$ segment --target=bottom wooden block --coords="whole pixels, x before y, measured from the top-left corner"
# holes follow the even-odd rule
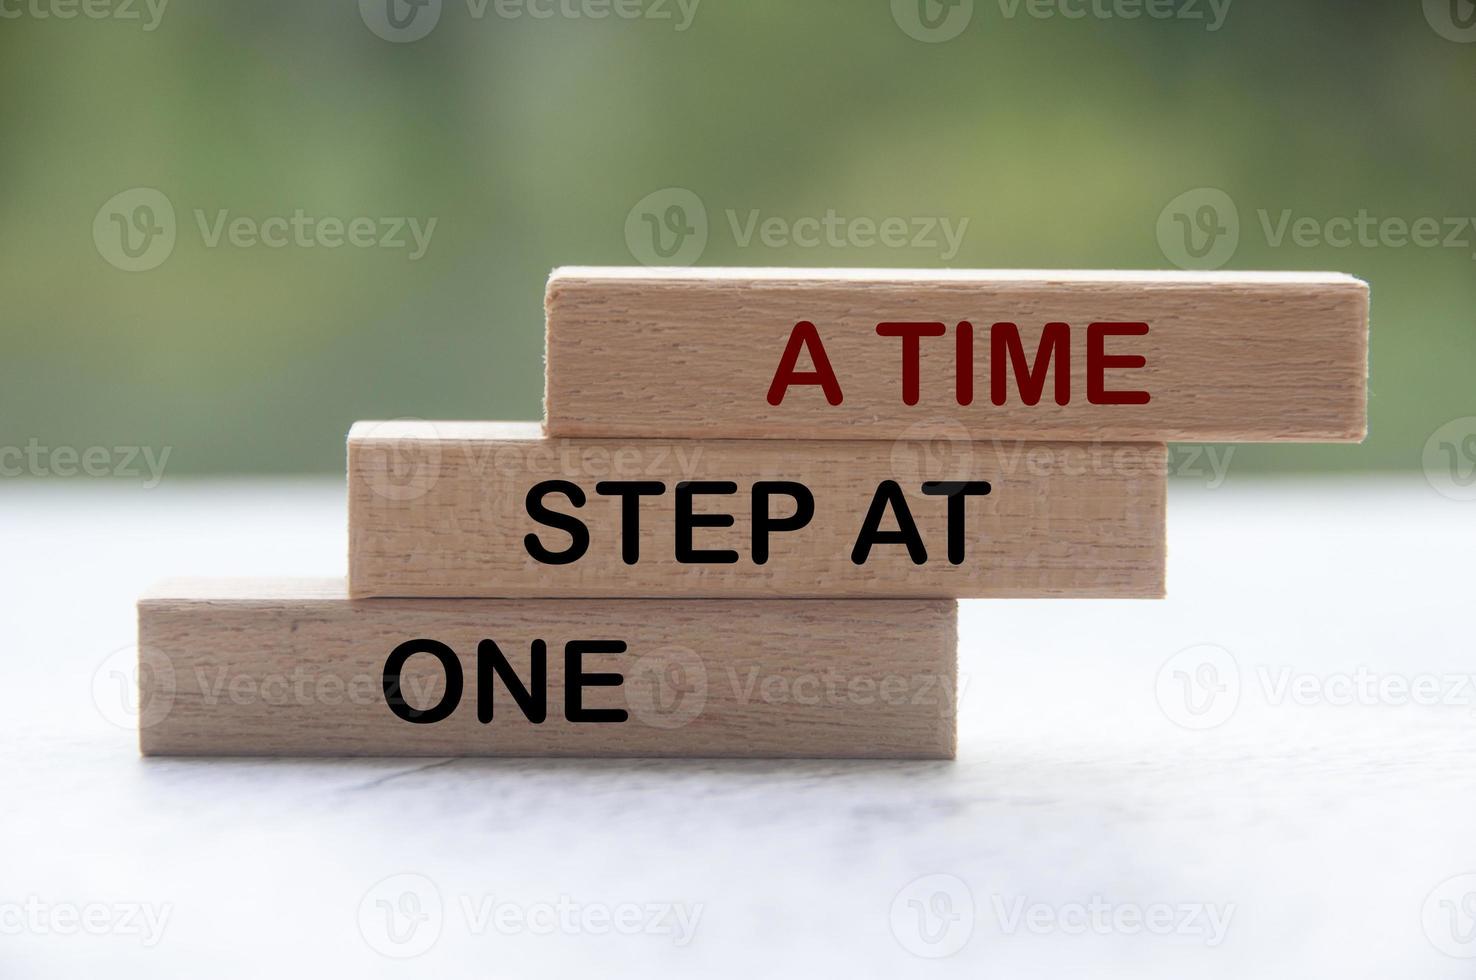
[[[167,582],[139,601],[140,739],[145,755],[183,755],[953,758],[956,726],[956,603],[950,600],[386,599],[349,600],[342,580],[224,580]]]

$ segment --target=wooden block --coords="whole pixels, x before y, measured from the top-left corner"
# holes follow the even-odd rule
[[[970,436],[1062,440],[1269,442],[1276,441],[1357,442],[1366,432],[1368,290],[1365,282],[1338,274],[1239,273],[564,268],[554,271],[547,286],[547,424],[550,435],[575,437],[752,438],[824,439]],[[823,385],[825,362],[836,384]],[[910,330],[933,334],[904,341]]]
[[[139,602],[141,748],[147,755],[662,756],[953,758],[955,748],[956,604],[950,601],[660,600],[349,600],[342,580],[167,582]],[[529,698],[545,695],[544,713],[523,709],[511,691],[524,689]],[[533,667],[538,640],[545,646],[546,684],[540,684]],[[399,712],[392,710],[384,676],[398,676]],[[412,711],[429,712],[413,722],[400,715]]]
[[[348,446],[351,593],[356,596],[617,597],[1162,597],[1164,575],[1166,452],[1164,445],[989,442],[564,440],[546,440],[532,423],[364,422],[353,427]],[[622,495],[620,486],[644,482],[645,497]],[[963,483],[971,492],[949,498],[937,494]],[[903,526],[916,527],[915,541],[898,541]],[[762,499],[775,482],[799,484]],[[799,514],[808,493],[814,514]]]

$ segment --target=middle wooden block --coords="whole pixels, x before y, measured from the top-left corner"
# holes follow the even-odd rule
[[[1012,440],[818,441],[547,439],[536,423],[394,421],[358,423],[348,436],[350,591],[353,597],[852,597],[943,598],[1006,597],[1161,597],[1164,591],[1166,450],[1162,444],[1035,443]]]

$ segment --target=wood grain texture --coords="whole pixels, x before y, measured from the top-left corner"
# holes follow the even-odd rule
[[[661,600],[349,600],[342,580],[230,580],[167,582],[139,601],[141,751],[149,755],[607,756],[952,758],[955,750],[957,605],[951,601]],[[381,682],[385,661],[401,642],[423,637],[445,643],[456,653],[464,675],[464,695],[451,715],[430,725],[407,722],[390,711]],[[541,638],[548,649],[548,716],[540,725],[527,720],[500,679],[493,694],[494,716],[488,725],[478,721],[476,649],[483,639],[493,639],[522,680],[531,684],[531,644]],[[625,710],[621,723],[572,723],[564,715],[564,643],[587,639],[624,640],[627,651],[585,656],[583,671],[622,673],[622,685],[583,688],[585,707]],[[408,660],[402,682],[408,704],[426,710],[445,693],[445,671],[429,653]]]
[[[1166,447],[1146,444],[1041,444],[1002,440],[810,442],[544,439],[534,423],[359,422],[349,436],[350,589],[355,596],[618,597],[1161,597],[1164,592]],[[751,485],[757,480],[796,480],[814,494],[814,517],[803,530],[771,533],[768,561],[753,560]],[[586,502],[577,510],[562,494],[548,498],[549,507],[582,520],[591,534],[587,554],[569,565],[542,564],[531,556],[524,539],[532,532],[550,549],[566,549],[572,535],[533,521],[525,504],[530,488],[545,480],[565,480],[581,488]],[[852,552],[880,483],[892,479],[901,487],[928,554],[919,566],[901,543],[876,544],[863,565],[854,564]],[[738,557],[731,565],[677,562],[675,485],[683,481],[732,481],[736,495],[696,497],[693,512],[732,514],[732,527],[698,527],[692,534],[697,549],[731,549]],[[624,561],[621,499],[595,493],[603,480],[660,481],[668,490],[640,501],[639,557],[633,566]],[[988,481],[991,492],[965,500],[965,551],[961,565],[949,564],[947,524],[950,500],[921,493],[924,481]],[[778,496],[770,507],[776,518],[793,514],[795,505]],[[897,529],[896,513],[889,510],[880,526]]]
[[[1271,442],[1279,441],[1356,442],[1365,436],[1369,288],[1358,279],[1338,274],[566,268],[555,270],[547,286],[547,423],[549,434],[569,437],[924,438],[962,431],[971,436],[1064,440]],[[1000,321],[1017,323],[1024,351],[1033,363],[1046,322],[1071,324],[1070,403],[1058,406],[1051,388],[1036,406],[1023,404],[1011,374],[1006,404],[992,404],[990,327]],[[1094,405],[1087,398],[1085,331],[1095,321],[1142,321],[1150,324],[1147,336],[1110,338],[1106,351],[1144,355],[1146,367],[1106,372],[1112,386],[1149,392],[1152,401],[1142,405]],[[791,331],[800,320],[813,321],[842,388],[843,403],[831,406],[819,387],[792,387],[777,407],[766,398]],[[882,321],[939,321],[950,333],[921,341],[919,400],[910,408],[901,399],[901,340],[875,333]],[[968,407],[957,404],[954,330],[962,319],[974,324],[974,399]]]

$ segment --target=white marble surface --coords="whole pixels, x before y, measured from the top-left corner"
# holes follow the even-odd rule
[[[343,494],[335,484],[0,484],[6,706],[0,721],[0,977],[289,975],[491,977],[769,976],[1473,977],[1476,890],[1476,842],[1476,686],[1456,679],[1476,672],[1472,562],[1476,554],[1476,505],[1442,498],[1417,477],[1381,480],[1174,486],[1168,602],[976,602],[963,604],[961,751],[956,764],[145,761],[94,698],[94,675],[111,653],[132,643],[134,595],[155,578],[178,574],[339,574],[344,560]],[[1185,713],[1178,669],[1197,677],[1198,644],[1218,644],[1219,681],[1241,680],[1200,716]],[[1437,704],[1400,703],[1399,681],[1441,686]],[[1386,687],[1367,704],[1329,704],[1357,691],[1361,670]],[[1168,934],[1134,927],[1134,914],[1171,916]],[[1093,901],[1107,909],[1100,923],[1077,915]]]

